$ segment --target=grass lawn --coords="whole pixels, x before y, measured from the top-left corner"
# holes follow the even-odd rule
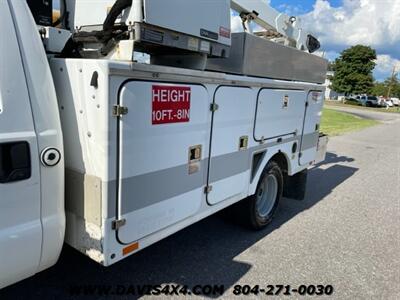
[[[390,113],[400,113],[400,107],[391,107],[388,109],[387,109],[383,107],[366,107],[359,105],[349,104],[343,103],[340,101],[325,101],[325,105],[329,107],[330,106],[336,106],[354,108],[367,110],[376,111]]]
[[[340,112],[333,110],[325,108],[323,111],[322,121],[321,128],[321,132],[333,136],[340,135],[347,132],[359,130],[372,126],[380,123],[374,120],[369,120],[360,118],[347,113]]]

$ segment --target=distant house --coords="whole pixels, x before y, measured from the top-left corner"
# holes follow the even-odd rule
[[[325,95],[325,99],[330,100],[343,100],[345,96],[345,94],[343,93],[339,93],[331,89],[331,83],[332,83],[330,79],[333,75],[334,77],[334,72],[332,71],[328,71],[327,74],[325,82],[326,90]]]

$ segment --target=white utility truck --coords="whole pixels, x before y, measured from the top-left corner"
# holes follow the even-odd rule
[[[327,138],[319,133],[327,61],[310,53],[320,47],[318,41],[303,30],[299,19],[278,13],[263,1],[247,0],[124,0],[112,1],[62,0],[60,19],[52,22],[52,1],[0,0],[0,167],[0,289],[52,266],[57,262],[64,241],[104,266],[109,266],[190,225],[233,204],[240,205],[243,217],[256,230],[270,223],[282,195],[296,199],[304,198],[308,167],[325,159]],[[231,34],[230,9],[236,10],[242,19],[245,32]],[[149,54],[149,61],[140,63],[134,60],[138,52]],[[264,30],[253,34],[254,23]]]

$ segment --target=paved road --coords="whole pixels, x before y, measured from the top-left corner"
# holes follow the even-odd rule
[[[349,106],[349,107],[336,106],[332,105],[327,105],[326,107],[340,111],[347,112],[360,117],[362,118],[371,119],[377,120],[381,122],[388,123],[394,122],[398,120],[400,120],[400,113],[391,113],[375,111],[367,109],[365,109],[354,107]]]
[[[268,229],[258,232],[252,232],[234,223],[226,221],[218,216],[213,216],[178,233],[160,242],[135,256],[107,269],[100,267],[68,247],[64,249],[59,263],[53,268],[25,281],[0,292],[0,299],[36,298],[45,299],[73,299],[69,291],[70,286],[84,284],[128,285],[133,284],[164,284],[173,283],[192,286],[199,284],[222,284],[229,288],[239,284],[261,285],[278,284],[297,286],[301,284],[332,284],[336,290],[330,299],[399,299],[400,281],[400,121],[395,121],[342,136],[333,138],[330,143],[327,161],[310,172],[307,199],[301,202],[283,199],[275,220]],[[230,290],[222,296],[228,299],[233,298]],[[107,299],[97,295],[90,299]],[[117,299],[134,299],[134,297],[120,297]],[[299,298],[295,296],[282,299]]]

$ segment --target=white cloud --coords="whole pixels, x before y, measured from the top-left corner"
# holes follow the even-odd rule
[[[238,14],[232,10],[231,11],[231,28],[232,32],[243,32],[243,28],[242,21]]]
[[[304,6],[300,5],[294,5],[283,3],[276,8],[280,11],[290,16],[298,16],[303,14],[307,12],[307,10],[305,10]]]
[[[322,57],[330,61],[333,61],[340,56],[340,53],[339,53],[335,51],[331,51],[319,50],[313,53],[316,55]]]
[[[318,36],[324,48],[333,51],[340,51],[349,46],[360,44],[369,45],[376,49],[380,53],[390,55],[400,59],[400,0],[343,0],[343,5],[337,8],[330,6],[329,2],[325,0],[317,0],[314,6],[314,10],[302,17],[304,27]]]
[[[396,70],[396,72],[400,72],[400,60],[398,59],[392,58],[391,56],[387,55],[378,55],[376,61],[375,76],[377,79],[382,80],[390,76],[394,67]]]
[[[233,10],[231,10],[231,28],[232,32],[242,32],[244,31],[242,21],[240,17],[239,16],[238,12],[236,12]],[[262,29],[257,25],[253,23],[253,28],[251,28],[255,31],[261,31]],[[270,4],[271,0],[263,0],[268,4]]]

